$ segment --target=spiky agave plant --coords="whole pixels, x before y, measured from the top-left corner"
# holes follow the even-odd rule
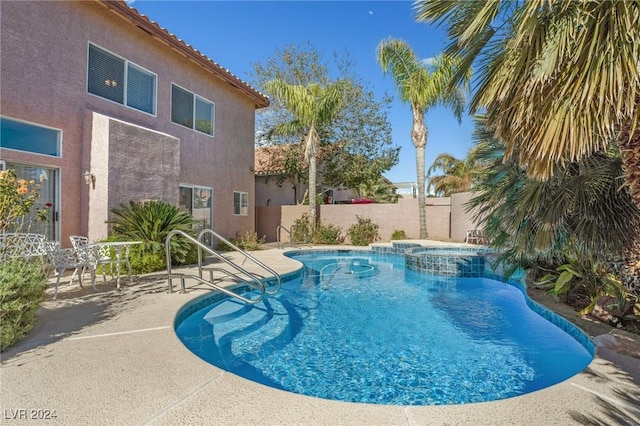
[[[125,202],[110,211],[116,218],[110,221],[113,225],[113,238],[120,240],[131,240],[144,242],[139,248],[145,251],[156,254],[165,254],[165,246],[167,235],[174,230],[179,230],[194,236],[193,226],[195,221],[191,214],[174,205],[161,201],[139,202],[129,201],[128,206]],[[177,236],[171,240],[171,248],[172,262],[184,264],[193,248],[186,239]]]

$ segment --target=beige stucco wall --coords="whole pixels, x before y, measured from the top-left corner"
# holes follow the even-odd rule
[[[409,237],[417,238],[420,234],[414,230],[413,222],[417,223],[417,204],[402,200],[397,204],[347,204],[325,205],[321,206],[320,215],[320,219],[322,223],[330,223],[338,226],[342,228],[345,234],[349,227],[357,222],[357,216],[368,219],[379,225],[379,233],[381,240],[386,241],[390,239],[392,232],[396,229],[404,229]],[[415,205],[415,212],[412,210]]]
[[[452,194],[451,199],[452,212],[451,219],[452,229],[451,233],[454,240],[459,241],[464,241],[466,237],[466,231],[480,228],[473,219],[474,213],[466,211],[469,209],[465,205],[472,197],[472,192],[463,192],[465,193]]]
[[[4,2],[0,3],[0,50],[2,57],[0,112],[3,116],[60,129],[62,133],[62,155],[58,158],[3,149],[0,155],[5,160],[60,169],[60,209],[61,233],[57,238],[68,247],[68,236],[89,232],[89,209],[95,207],[99,212],[105,209],[104,202],[97,199],[99,185],[108,181],[100,174],[105,171],[104,164],[95,157],[106,153],[106,148],[95,144],[115,143],[113,138],[93,137],[93,118],[87,120],[87,111],[110,118],[110,123],[121,121],[141,129],[139,136],[162,133],[180,141],[179,183],[213,187],[213,228],[224,236],[231,237],[255,228],[254,203],[255,180],[253,171],[255,107],[252,100],[192,62],[172,51],[155,38],[93,2],[42,1]],[[157,75],[157,114],[151,115],[87,93],[87,54],[89,41]],[[211,137],[172,123],[170,119],[170,95],[172,82],[215,103],[215,135]],[[119,172],[137,171],[138,179],[125,179],[132,195],[142,193],[155,172],[149,169],[145,157],[152,154],[146,149],[133,156],[128,149],[127,155],[132,164]],[[233,216],[233,190],[249,193],[249,215]],[[96,167],[96,190],[91,193],[82,176],[83,171]],[[118,200],[127,198],[121,188],[108,195]],[[148,146],[144,141],[136,146]],[[106,206],[114,204],[110,198]],[[99,219],[92,220],[92,228]]]
[[[427,220],[427,232],[429,238],[438,239],[446,239],[450,238],[450,231],[451,199],[448,197],[427,197],[425,203],[425,209]],[[415,210],[418,211],[417,198],[413,199],[415,203]]]
[[[259,238],[265,237],[265,242],[273,242],[277,241],[277,234],[276,232],[279,225],[281,225],[281,213],[282,211],[281,206],[258,206],[256,209],[256,230]],[[282,231],[281,238],[283,241],[287,241],[288,237],[286,233]]]
[[[88,188],[88,229],[86,234],[90,240],[98,240],[106,237],[110,228],[106,221],[114,218],[110,210],[130,201],[159,200],[177,205],[179,200],[180,152],[180,141],[175,137],[140,127],[96,113],[91,113],[93,126],[91,133],[91,151],[87,150],[90,156],[88,160],[89,168],[96,176],[96,189]]]
[[[299,183],[295,184],[288,180],[279,184],[276,177],[272,176],[256,176],[255,199],[256,206],[294,205],[301,203],[308,185]]]
[[[387,242],[395,230],[404,230],[408,238],[419,239],[419,222],[418,199],[408,198],[399,200],[398,204],[350,204],[322,205],[318,206],[318,217],[321,223],[337,225],[342,228],[344,235],[350,226],[357,223],[357,216],[370,219],[379,226],[380,241]],[[464,241],[466,228],[453,230],[450,218],[454,216],[461,220],[465,215],[464,211],[451,212],[454,208],[449,197],[442,198],[428,198],[426,203],[427,227],[429,238],[444,240]],[[276,240],[275,230],[279,224],[289,229],[294,220],[300,218],[310,207],[303,205],[298,206],[275,206],[258,208],[258,215],[256,228],[259,235],[265,235],[268,242]],[[454,226],[465,226],[466,222],[460,222]],[[284,233],[281,238],[286,238]],[[458,205],[454,209],[460,209]]]
[[[295,220],[301,218],[304,213],[309,213],[309,205],[296,205],[294,206],[281,206],[281,225],[287,229],[287,230],[291,230],[291,226],[292,226]],[[316,217],[320,217],[318,214]],[[316,209],[319,210],[319,208]],[[284,233],[283,236],[284,239]]]

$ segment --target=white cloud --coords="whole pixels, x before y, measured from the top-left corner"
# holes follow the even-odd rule
[[[431,57],[423,59],[420,61],[426,66],[431,66],[433,65],[436,58],[434,57]]]

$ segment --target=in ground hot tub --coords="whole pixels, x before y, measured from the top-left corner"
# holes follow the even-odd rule
[[[405,253],[405,262],[408,269],[432,275],[459,277],[480,277],[484,275],[486,259],[489,250],[476,247],[420,247],[409,250]]]

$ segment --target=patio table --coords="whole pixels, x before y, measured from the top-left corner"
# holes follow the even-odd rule
[[[109,249],[113,249],[116,259],[116,286],[117,290],[120,290],[120,279],[121,263],[125,262],[128,268],[128,276],[131,281],[131,267],[129,259],[129,251],[131,246],[139,244],[142,244],[142,241],[115,241],[113,242],[101,242],[90,244],[90,246],[100,248],[108,247]]]

